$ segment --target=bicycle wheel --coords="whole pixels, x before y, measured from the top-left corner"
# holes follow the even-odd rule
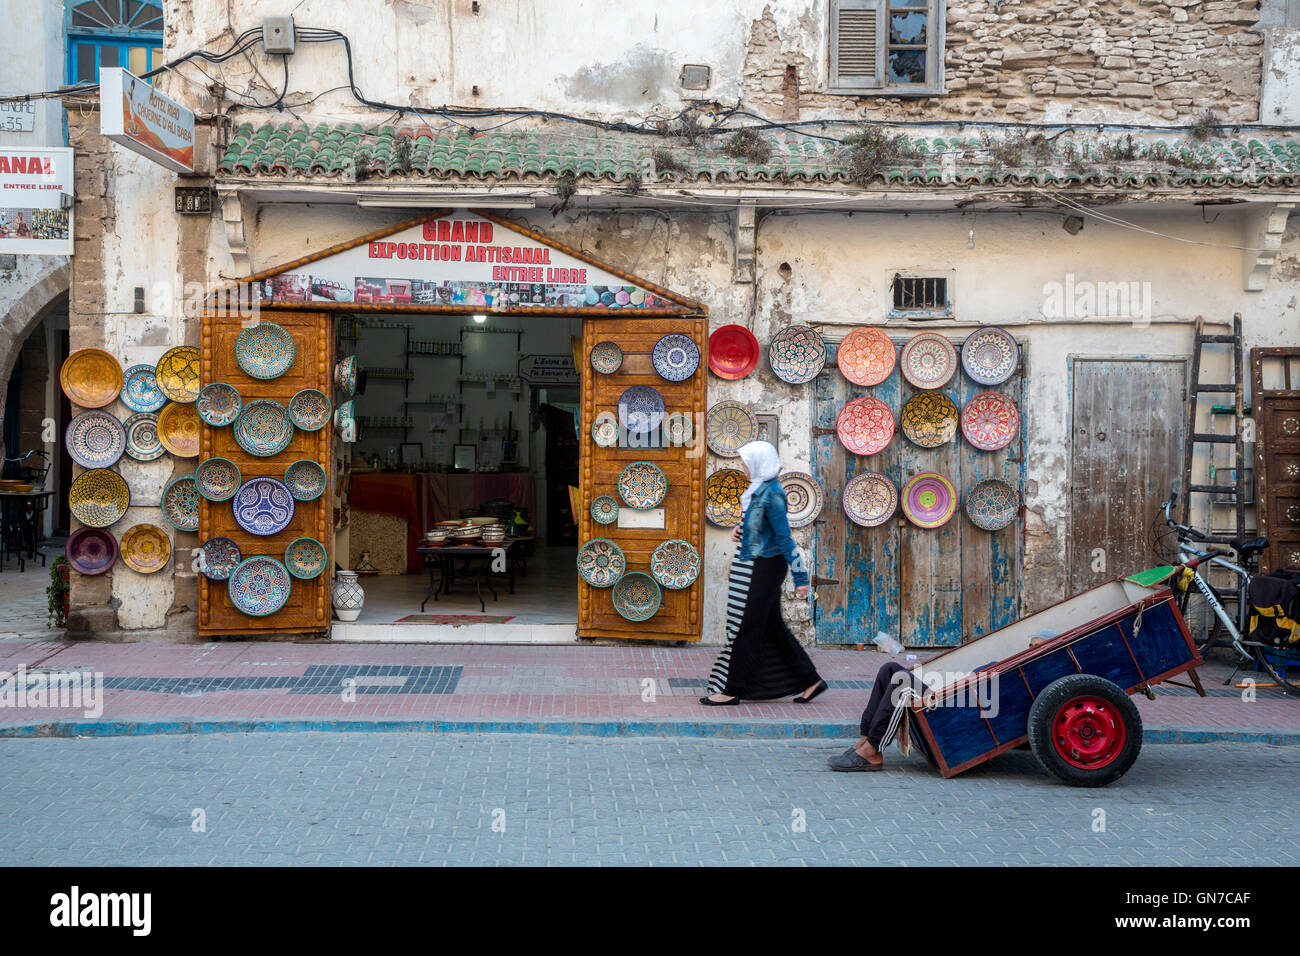
[[[1255,660],[1288,696],[1300,697],[1300,651],[1266,645],[1256,642],[1243,642],[1243,646],[1247,647],[1253,654]]]

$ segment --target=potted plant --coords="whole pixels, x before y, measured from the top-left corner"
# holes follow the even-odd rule
[[[50,565],[50,584],[46,587],[48,617],[47,627],[65,628],[69,612],[70,577],[70,565],[65,556],[59,555]]]

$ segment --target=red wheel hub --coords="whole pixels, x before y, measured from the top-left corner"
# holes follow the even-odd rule
[[[1126,740],[1126,728],[1121,716],[1109,701],[1085,695],[1068,701],[1056,713],[1052,726],[1054,746],[1061,757],[1074,767],[1087,770],[1103,768],[1119,757]]]

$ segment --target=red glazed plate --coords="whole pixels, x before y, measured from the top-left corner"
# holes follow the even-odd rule
[[[868,456],[876,454],[888,446],[895,432],[895,420],[891,410],[883,401],[872,397],[860,397],[849,402],[842,408],[837,418],[836,431],[839,440],[848,451],[856,455]]]
[[[967,402],[961,413],[960,421],[962,433],[970,444],[980,450],[995,451],[1007,446],[1017,437],[1020,425],[1020,417],[1015,402],[1003,393],[989,391],[977,394]]]
[[[743,379],[756,368],[760,357],[760,348],[756,337],[742,325],[730,324],[720,328],[710,334],[708,364],[711,371],[720,378],[731,380]]]

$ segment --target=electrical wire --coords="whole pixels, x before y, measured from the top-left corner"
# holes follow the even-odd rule
[[[1260,248],[1213,242],[1170,235],[1115,217],[1100,213],[1059,194],[1050,191],[1032,188],[1032,191],[1052,198],[1063,205],[1108,224],[1129,229],[1160,238],[1190,244],[1258,253],[1268,250]]]

